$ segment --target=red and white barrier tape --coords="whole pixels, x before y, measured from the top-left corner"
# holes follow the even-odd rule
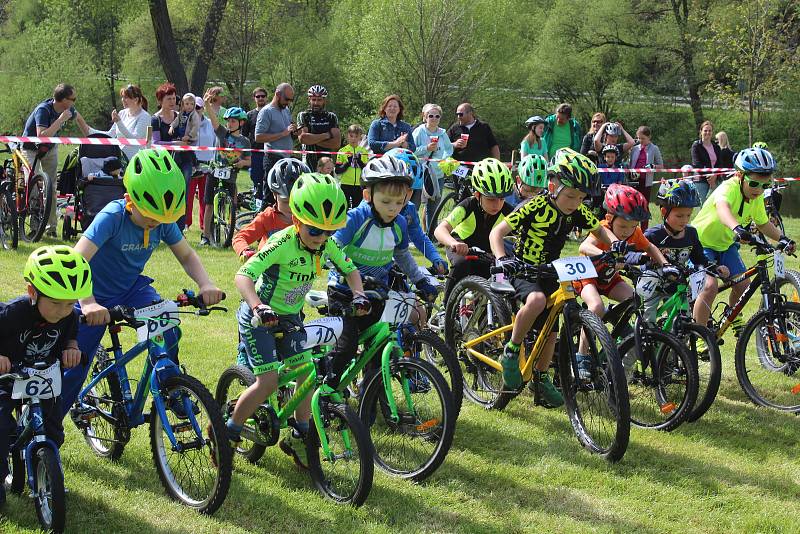
[[[147,146],[147,139],[92,137],[87,138],[75,137],[45,137],[23,136],[0,136],[0,142],[27,143],[67,144],[74,145],[106,145],[129,146]]]

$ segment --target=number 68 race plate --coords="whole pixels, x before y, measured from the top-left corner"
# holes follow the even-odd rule
[[[565,282],[593,278],[597,277],[597,272],[591,260],[585,256],[561,258],[552,262],[552,264],[556,271],[560,282]]]
[[[136,310],[135,316],[145,321],[145,325],[136,330],[138,341],[143,341],[156,336],[179,325],[180,321],[177,314],[178,308],[177,304],[174,301],[166,300],[156,304]]]

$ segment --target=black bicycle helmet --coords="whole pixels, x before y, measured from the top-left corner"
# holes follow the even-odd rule
[[[301,174],[310,173],[309,167],[299,160],[294,158],[284,158],[277,161],[270,170],[267,177],[267,184],[270,190],[277,196],[285,199],[289,198],[292,187]]]

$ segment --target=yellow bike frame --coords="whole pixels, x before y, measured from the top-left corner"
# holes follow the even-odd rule
[[[524,382],[530,381],[533,371],[533,365],[540,356],[557,319],[567,302],[576,298],[571,282],[560,282],[560,288],[548,297],[546,307],[550,310],[544,325],[537,337],[531,352],[531,358],[526,357],[524,343],[520,349],[520,367]],[[495,369],[502,372],[502,365],[497,361],[472,348],[477,345],[496,336],[501,335],[512,330],[517,316],[513,315],[511,324],[506,325],[478,337],[463,344],[464,348],[470,356]]]

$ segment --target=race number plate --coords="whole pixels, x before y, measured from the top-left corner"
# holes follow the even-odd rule
[[[306,340],[304,344],[304,349],[309,349],[320,346],[334,346],[341,335],[343,331],[343,320],[339,317],[323,317],[318,319],[310,321],[304,324],[304,328],[306,332]]]
[[[637,293],[642,299],[647,300],[653,296],[659,287],[660,281],[658,277],[651,275],[643,275],[637,280],[636,289]]]
[[[24,380],[20,379],[15,380],[12,391],[12,399],[23,399],[35,397],[42,399],[49,399],[59,396],[61,392],[61,377],[60,364],[57,362],[45,369],[39,370],[28,368],[24,370],[31,374],[30,378]]]
[[[402,324],[410,321],[411,313],[414,308],[416,301],[415,293],[389,291],[387,301],[386,299],[383,313],[381,317],[381,321],[391,324]]]
[[[453,173],[453,175],[458,177],[461,178],[466,178],[469,174],[470,170],[468,166],[464,165],[460,165]]]
[[[593,264],[589,258],[584,256],[561,258],[552,262],[552,264],[556,271],[560,282],[567,282],[571,281],[597,277],[597,273]]]
[[[136,330],[138,341],[143,341],[163,333],[179,325],[180,321],[177,314],[178,308],[176,303],[170,300],[166,300],[156,304],[135,310],[135,316],[141,320],[145,321],[146,324]]]
[[[696,300],[703,288],[704,288],[706,275],[705,271],[700,270],[695,272],[689,277],[688,281],[691,293],[691,299],[692,301]]]
[[[776,278],[785,278],[785,266],[784,255],[779,251],[774,251],[774,272]]]
[[[231,168],[216,168],[213,172],[213,176],[218,179],[225,181],[230,179],[231,175]]]

